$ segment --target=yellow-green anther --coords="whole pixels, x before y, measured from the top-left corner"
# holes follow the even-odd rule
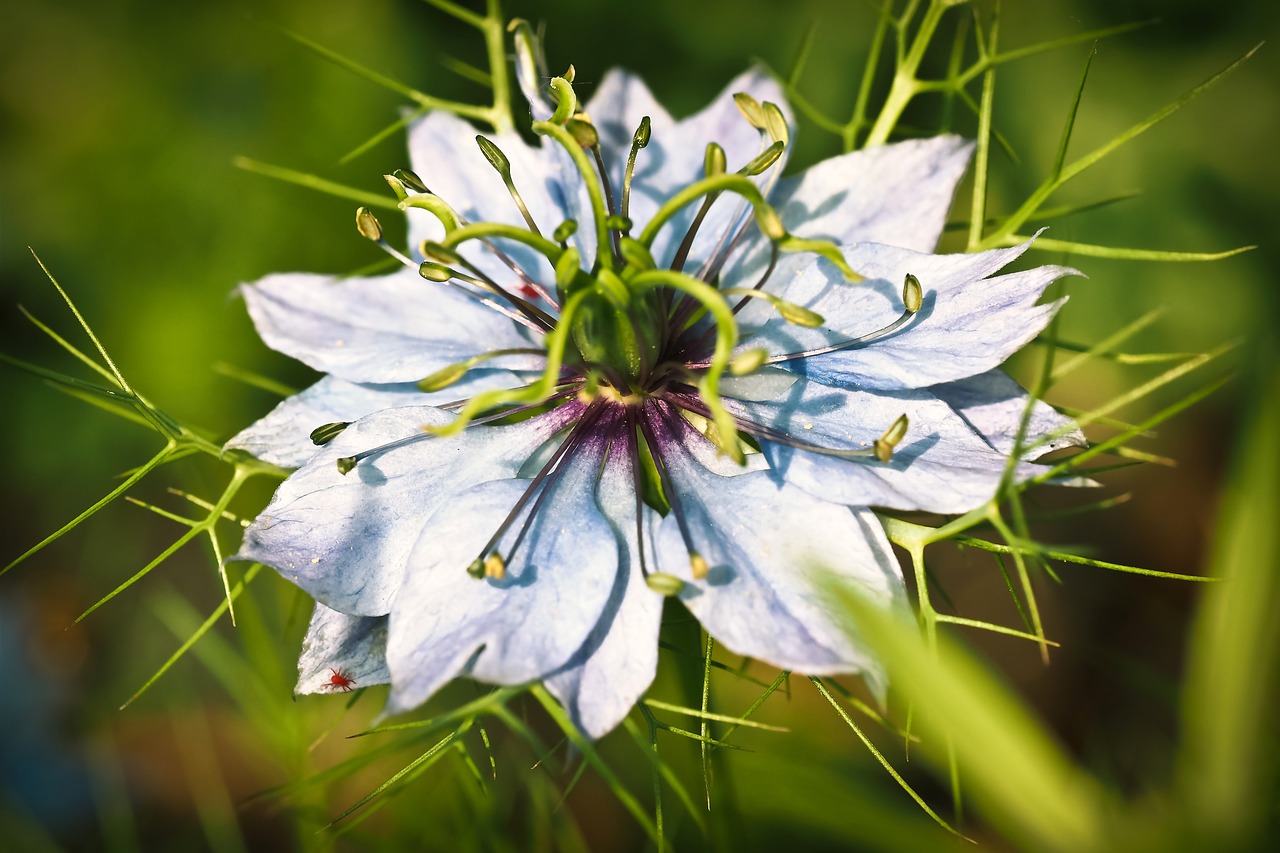
[[[590,149],[599,144],[599,135],[593,124],[578,117],[569,119],[565,127],[583,149]]]
[[[905,276],[903,292],[903,300],[906,312],[913,314],[919,311],[922,305],[923,295],[922,287],[917,277],[909,273]]]
[[[460,254],[450,248],[439,243],[428,240],[423,240],[420,245],[420,252],[426,258],[446,264],[456,263],[460,263],[462,259]]]
[[[625,233],[629,232],[633,226],[633,222],[629,217],[616,214],[606,217],[606,225],[609,229]]]
[[[764,172],[776,163],[785,149],[785,144],[779,141],[773,143],[742,168],[741,173],[750,176],[756,176]]]
[[[404,183],[399,178],[394,175],[383,175],[384,179],[397,197],[398,201],[402,201],[408,198],[409,193]]]
[[[785,145],[789,143],[789,129],[784,115],[776,104],[765,101],[762,106],[765,129],[772,140],[781,142]]]
[[[505,562],[499,554],[495,553],[488,556],[483,563],[483,572],[485,577],[497,580],[502,580],[505,576]]]
[[[416,384],[419,390],[428,393],[443,389],[459,381],[475,363],[472,358],[458,363],[450,365],[420,380]]]
[[[633,136],[633,146],[637,149],[643,149],[649,144],[651,136],[651,121],[650,117],[646,115],[642,119]]]
[[[577,108],[577,99],[569,80],[562,77],[553,77],[549,84],[552,94],[558,104],[553,114],[548,120],[552,124],[564,126],[574,114]]]
[[[679,595],[685,585],[681,579],[671,574],[660,572],[655,572],[647,575],[645,581],[648,587],[653,591],[664,596],[670,597]]]
[[[705,558],[696,551],[694,551],[689,554],[691,571],[694,578],[698,580],[702,580],[706,578],[709,572],[709,565]]]
[[[904,413],[895,421],[883,435],[874,442],[874,450],[876,458],[883,463],[889,462],[893,452],[896,447],[906,435],[909,425],[908,416]]]
[[[485,564],[483,558],[476,558],[467,568],[467,574],[476,579],[482,579],[485,575]]]
[[[444,282],[448,281],[454,277],[454,271],[447,266],[429,261],[423,261],[419,267],[419,274],[424,279],[435,282]]]
[[[430,191],[416,173],[411,170],[405,169],[398,169],[393,172],[393,176],[401,181],[406,187],[420,193],[429,193]]]
[[[513,201],[517,207],[529,228],[534,234],[542,235],[526,204],[514,183],[509,159],[493,142],[482,135],[477,135],[476,140],[479,147],[488,162],[499,174]]]
[[[335,422],[322,425],[314,429],[309,436],[314,445],[321,446],[328,444],[349,426],[351,422]]]
[[[756,220],[763,234],[771,241],[781,241],[788,236],[779,214],[771,207],[767,205],[758,205],[755,210]]]
[[[733,95],[736,106],[750,125],[757,130],[764,130],[766,126],[765,115],[760,103],[752,96],[744,92],[740,92]]]
[[[642,270],[656,269],[656,263],[647,247],[633,238],[625,236],[620,239],[619,249],[622,256],[629,266]]]
[[[490,164],[506,181],[510,179],[511,173],[510,161],[493,142],[482,135],[476,135],[476,141],[482,153]]]
[[[345,475],[355,468],[358,460],[355,456],[349,457],[342,457],[336,460],[336,466],[341,475]]]
[[[553,237],[554,241],[562,245],[566,243],[568,239],[576,233],[578,226],[576,219],[568,219],[559,224],[553,233]]]
[[[768,351],[763,348],[752,348],[741,353],[732,360],[729,365],[729,372],[735,376],[743,376],[752,373],[761,367],[768,356]]]
[[[623,215],[629,215],[629,204],[631,189],[637,155],[639,150],[647,146],[651,137],[651,120],[649,116],[643,116],[634,134],[624,173],[620,210]]]
[[[720,145],[714,142],[709,142],[706,147],[704,158],[704,171],[707,177],[713,177],[725,173],[727,163],[725,151]]]
[[[370,240],[378,243],[382,238],[382,229],[375,215],[367,208],[363,206],[357,209],[356,218],[357,229],[361,235]]]
[[[822,326],[825,321],[822,315],[797,304],[779,299],[772,302],[773,307],[777,310],[780,316],[789,323],[806,327],[815,328]]]

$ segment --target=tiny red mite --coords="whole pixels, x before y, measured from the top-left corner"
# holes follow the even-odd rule
[[[352,685],[356,683],[354,679],[351,678],[342,670],[329,667],[332,674],[329,683],[335,690],[340,689],[347,693],[352,691]]]

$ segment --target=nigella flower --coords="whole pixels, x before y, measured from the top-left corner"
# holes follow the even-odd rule
[[[363,686],[390,681],[389,712],[413,709],[458,675],[500,685],[543,681],[591,737],[606,733],[623,718],[653,680],[664,597],[675,597],[727,650],[808,674],[861,673],[877,688],[884,676],[850,634],[828,585],[842,582],[890,608],[904,602],[903,582],[881,525],[869,507],[957,513],[991,499],[1005,469],[1027,397],[997,366],[1042,330],[1058,306],[1036,304],[1046,285],[1070,271],[1056,266],[998,275],[1026,246],[968,255],[930,255],[971,150],[950,135],[844,155],[781,179],[791,128],[781,92],[764,74],[743,74],[701,114],[675,122],[635,77],[614,71],[580,110],[568,79],[555,78],[547,103],[532,88],[534,146],[512,131],[486,140],[460,119],[438,112],[417,123],[409,140],[415,171],[388,178],[410,218],[412,258],[386,246],[376,219],[362,209],[357,226],[410,268],[379,278],[334,279],[300,274],[272,276],[242,289],[254,322],[266,343],[328,375],[230,442],[270,461],[297,469],[247,531],[239,557],[271,565],[318,601],[300,664],[299,692],[331,691],[333,670]],[[1064,419],[1039,404],[1030,425],[1030,439],[1064,431]],[[1019,476],[1038,469],[1020,460]]]

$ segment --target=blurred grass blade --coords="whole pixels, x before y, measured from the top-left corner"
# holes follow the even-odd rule
[[[856,724],[830,693],[820,679],[813,677],[809,678],[820,693],[830,704],[876,760],[923,811],[941,827],[962,838],[966,837],[952,827],[928,805],[926,801],[913,789]]]
[[[852,596],[846,588],[833,584],[830,593],[847,605],[861,642],[870,645],[884,664],[894,687],[917,708],[914,725],[923,736],[922,748],[941,769],[947,767],[946,742],[951,739],[967,782],[967,798],[1018,847],[1033,850],[1083,851],[1101,847],[1101,817],[1107,804],[1097,783],[1080,770],[1022,702],[977,660],[941,635],[935,655],[926,646],[914,624],[873,604]]]
[[[115,488],[63,526],[29,549],[0,570],[1,576],[70,531],[120,496],[150,472],[166,462],[176,449],[175,445],[170,441],[158,454],[138,468]]]
[[[287,168],[264,163],[242,156],[233,159],[233,164],[238,168],[318,191],[329,195],[354,201],[367,206],[399,211],[399,207],[395,201],[383,195],[354,188],[312,175]]]
[[[1212,573],[1225,581],[1206,590],[1193,628],[1188,674],[1183,691],[1184,741],[1178,776],[1186,803],[1207,833],[1224,849],[1260,849],[1267,846],[1263,820],[1274,826],[1276,781],[1275,746],[1276,699],[1280,689],[1280,622],[1274,613],[1280,597],[1280,537],[1276,522],[1280,507],[1280,376],[1273,366],[1237,449],[1213,553]]]
[[[144,693],[157,681],[200,639],[205,635],[229,608],[228,600],[224,599],[213,611],[208,618],[187,637],[179,647],[141,687],[120,706],[120,710],[124,710]],[[230,599],[233,600],[239,596],[247,585],[253,580],[262,568],[261,564],[253,563],[242,578],[231,590]]]
[[[1221,260],[1256,249],[1256,245],[1247,245],[1216,252],[1188,252],[1116,247],[1047,238],[1035,239],[1030,248],[1040,251],[1049,251],[1073,255],[1123,260],[1176,262],[1207,262]],[[1005,248],[1020,245],[1030,239],[1029,235],[1013,234],[999,241],[995,244]]]
[[[656,826],[648,814],[600,755],[592,742],[581,733],[553,697],[540,685],[534,685],[529,689],[532,696],[541,704],[548,714],[574,746],[581,752],[586,761],[592,765],[610,790],[641,826],[655,844],[660,843]]]

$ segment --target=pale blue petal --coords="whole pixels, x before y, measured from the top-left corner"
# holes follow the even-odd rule
[[[945,135],[921,140],[913,140],[852,152],[820,162],[799,175],[781,180],[770,197],[788,230],[803,238],[829,240],[839,245],[870,242],[896,246],[923,252],[931,251],[939,240],[956,186],[965,172],[973,144],[958,137]],[[744,252],[724,277],[738,286],[753,284],[768,261],[767,243],[761,238],[752,250]],[[811,254],[783,254],[773,275],[773,281],[786,282],[813,260]]]
[[[935,386],[928,389],[951,406],[994,448],[1004,454],[1012,453],[1020,424],[1027,406],[1028,396],[1019,384],[1001,370],[993,370],[964,380]],[[1042,401],[1037,401],[1031,411],[1023,441],[1025,447],[1046,438],[1050,440],[1031,451],[1032,457],[1067,447],[1082,446],[1087,443],[1084,435],[1071,418],[1062,415]]]
[[[354,616],[332,610],[317,602],[303,643],[298,663],[299,679],[294,691],[295,695],[341,692],[344,688],[332,682],[334,671],[351,680],[353,689],[391,682],[386,663],[387,617]]]
[[[409,138],[410,157],[415,171],[433,193],[439,196],[467,221],[503,223],[527,230],[527,225],[498,172],[490,164],[476,143],[477,131],[473,125],[449,113],[435,110],[412,127]],[[548,237],[568,215],[562,200],[563,166],[549,151],[548,144],[530,146],[517,132],[486,133],[510,161],[513,180],[539,229]],[[517,285],[517,277],[492,250],[477,242],[469,242],[460,247],[463,254],[504,288]],[[553,271],[546,259],[524,245],[505,240],[496,240],[497,245],[535,281],[554,281]],[[416,252],[422,239],[440,240],[444,232],[438,220],[426,210],[408,209],[410,248]]]
[[[633,473],[628,451],[615,442],[595,495],[600,511],[612,526],[617,541],[619,569],[610,601],[586,643],[562,669],[546,679],[546,686],[567,710],[575,724],[590,737],[599,738],[614,728],[629,712],[651,684],[657,667],[659,630],[664,598],[648,588],[643,577],[637,541],[636,508]],[[652,534],[661,518],[647,506],[643,508],[645,519],[645,555],[651,569],[655,552]]]
[[[481,482],[512,477],[531,454],[582,411],[575,402],[515,425],[476,427],[450,437],[429,437],[366,459],[344,476],[338,471],[335,460],[421,433],[423,426],[449,423],[455,415],[432,407],[411,407],[382,411],[356,421],[281,485],[271,502],[247,530],[237,559],[267,563],[326,606],[352,614],[374,616],[387,614],[399,588],[409,556],[428,517],[455,494]]]
[[[849,284],[825,260],[813,264],[790,284],[774,290],[779,296],[807,307],[825,317],[825,326],[814,329],[791,325],[776,317],[755,332],[744,332],[741,348],[763,347],[776,354],[799,352],[851,340],[891,324],[903,312],[902,289],[906,273],[915,274],[923,286],[923,306],[905,327],[887,336],[850,349],[784,362],[787,367],[824,383],[876,389],[919,388],[960,379],[993,369],[1037,335],[1065,300],[1045,305],[1035,304],[1047,286],[1059,278],[1077,273],[1069,268],[1048,266],[991,278],[987,277],[1018,257],[1030,243],[1017,247],[973,254],[928,255],[876,244],[862,244],[846,248],[846,257],[868,280]]]
[[[896,562],[877,518],[868,510],[853,510],[818,499],[761,471],[729,479],[706,470],[686,449],[691,443],[705,440],[668,418],[660,441],[662,458],[674,482],[695,547],[711,567],[704,581],[691,576],[688,548],[681,535],[675,511],[664,518],[658,536],[658,568],[687,581],[681,599],[718,642],[735,653],[810,674],[865,673],[874,685],[883,681],[875,660],[850,636],[847,615],[834,590],[844,586],[887,607],[900,606],[905,596]]]
[[[834,450],[868,450],[900,415],[907,414],[910,426],[887,464],[871,456],[845,459],[762,439],[763,454],[779,477],[823,499],[851,506],[878,506],[898,509],[953,513],[967,511],[993,497],[1008,462],[948,405],[926,389],[896,392],[852,391],[801,379],[784,398],[766,402],[726,401],[731,411],[742,414],[751,421],[783,432],[798,441]],[[1024,463],[1018,467],[1020,477],[1043,469]]]
[[[240,288],[259,334],[267,345],[322,372],[355,382],[386,383],[414,382],[450,365],[493,349],[524,348],[542,345],[510,319],[474,301],[449,286],[426,281],[410,270],[383,277],[343,279],[304,273],[276,274]],[[493,365],[524,369],[540,367],[541,359],[519,355]]]
[[[469,397],[486,390],[516,387],[524,382],[517,374],[501,370],[473,370],[457,383],[435,392],[424,393],[411,383],[382,385],[357,384],[331,376],[324,377],[309,388],[282,401],[270,413],[239,433],[226,443],[225,448],[244,450],[259,459],[286,468],[298,468],[317,451],[317,445],[310,440],[310,433],[319,426],[340,422],[352,422],[368,414],[385,409],[417,405],[437,406]]]
[[[518,521],[501,540],[501,553],[509,556],[513,542],[520,541],[501,580],[472,578],[466,571],[531,483],[526,480],[488,482],[451,498],[429,519],[414,549],[405,582],[392,608],[387,658],[393,685],[386,712],[398,713],[418,706],[452,678],[464,673],[483,682],[511,685],[537,680],[562,667],[587,641],[608,603],[620,572],[614,533],[597,508],[594,494],[607,442],[596,436],[567,455],[549,494],[522,538]]]

